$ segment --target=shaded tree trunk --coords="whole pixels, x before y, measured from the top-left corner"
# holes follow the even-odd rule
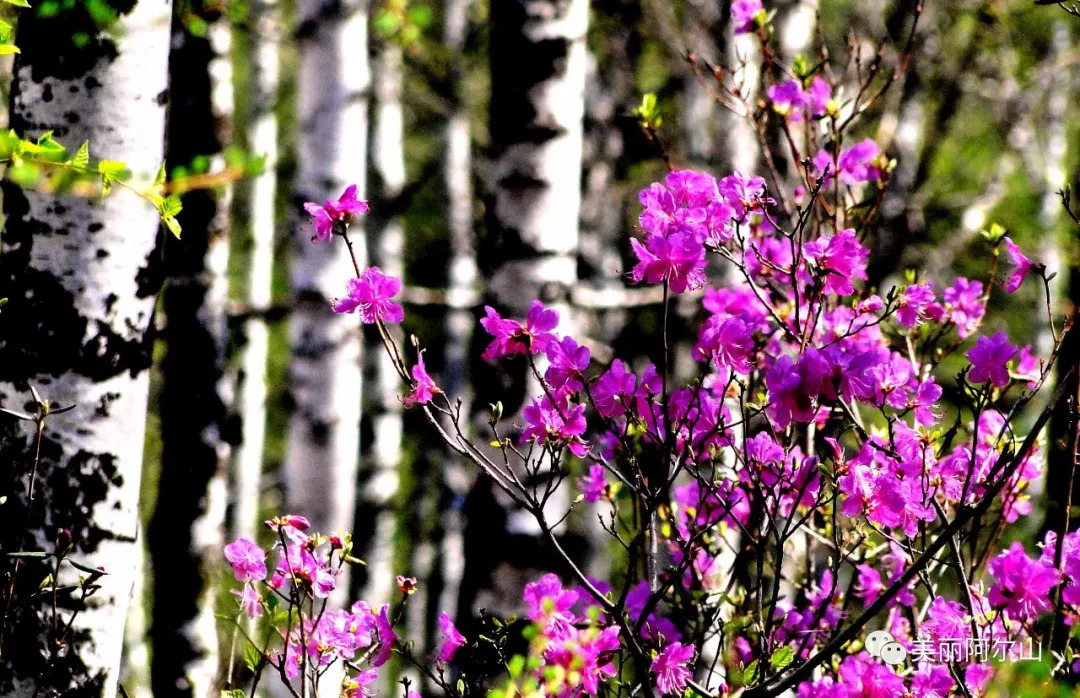
[[[315,529],[330,532],[351,530],[354,519],[359,451],[359,429],[362,379],[360,326],[356,315],[333,315],[327,299],[345,294],[347,280],[355,274],[346,247],[340,238],[313,245],[310,224],[296,225],[291,266],[294,306],[290,328],[290,360],[288,387],[292,410],[284,468],[286,509],[309,517]],[[370,80],[367,46],[367,1],[327,5],[315,0],[305,0],[299,4],[300,43],[298,172],[296,188],[297,212],[301,202],[337,198],[349,184],[357,184],[362,196],[366,186],[368,92]],[[366,257],[360,225],[352,225],[351,238],[364,266]],[[342,603],[349,583],[341,578],[334,599]]]
[[[167,235],[164,255],[167,278],[163,296],[165,355],[162,364],[163,385],[160,400],[162,452],[157,504],[148,532],[153,579],[153,596],[151,685],[155,696],[186,696],[192,698],[215,695],[219,656],[214,596],[224,538],[229,447],[226,415],[233,396],[225,371],[228,240],[228,186],[219,190],[201,189],[182,194],[184,208],[178,218],[185,231],[181,240]],[[209,24],[199,35],[188,29],[189,16],[173,16],[173,47],[170,57],[170,102],[166,156],[167,168],[189,167],[195,158],[207,157],[212,172],[223,168],[222,150],[231,129],[230,30],[218,10],[197,6],[187,8]]]
[[[248,40],[251,56],[247,94],[246,140],[249,151],[264,158],[264,172],[251,180],[246,209],[238,213],[247,223],[251,238],[251,251],[247,282],[247,301],[253,315],[244,324],[244,344],[241,357],[241,380],[238,397],[238,409],[242,422],[241,440],[233,463],[231,535],[253,537],[258,519],[266,428],[267,378],[266,374],[269,351],[269,327],[259,311],[269,307],[272,297],[276,211],[278,147],[278,122],[274,111],[278,94],[281,15],[277,0],[252,0],[248,6]]]
[[[0,695],[24,695],[55,690],[68,695],[115,695],[127,612],[138,555],[138,504],[150,363],[147,334],[159,281],[154,250],[159,224],[156,211],[133,193],[122,189],[101,200],[31,191],[4,184],[4,245],[0,259],[0,295],[9,298],[0,327],[0,404],[9,409],[34,411],[27,388],[32,384],[55,406],[76,406],[47,420],[36,470],[36,495],[31,507],[24,496],[34,461],[34,440],[26,422],[0,419],[0,449],[9,464],[0,491],[12,493],[5,507],[5,519],[27,523],[0,532],[4,549],[51,550],[58,529],[70,530],[75,560],[106,569],[98,591],[83,604],[70,593],[59,594],[59,611],[66,622],[77,611],[66,646],[50,657],[50,645],[57,637],[50,607],[32,604],[12,611],[0,667]],[[11,127],[32,139],[48,129],[74,150],[86,138],[92,142],[92,155],[125,162],[143,186],[150,183],[162,159],[171,4],[166,0],[144,0],[130,5],[108,32],[101,31],[81,6],[48,19],[29,11],[20,17],[19,43],[22,48],[12,87]],[[18,574],[16,593],[35,590],[47,573],[39,564],[23,564]],[[82,45],[55,39],[86,31],[90,40]],[[76,583],[74,570],[65,569],[59,583]]]

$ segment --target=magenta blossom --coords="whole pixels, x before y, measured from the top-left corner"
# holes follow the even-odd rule
[[[900,297],[896,314],[897,322],[905,327],[912,328],[919,326],[928,318],[927,308],[934,302],[935,296],[931,283],[908,286]]]
[[[604,467],[599,464],[592,464],[589,469],[588,474],[578,479],[577,482],[578,487],[583,496],[585,502],[590,503],[594,503],[605,497],[607,492],[607,485],[604,474]]]
[[[693,668],[691,664],[694,656],[694,650],[692,646],[685,646],[677,642],[669,644],[654,658],[650,668],[655,677],[658,694],[667,695],[681,695],[688,682],[693,676]]]
[[[232,590],[232,593],[237,596],[242,612],[250,619],[260,618],[263,614],[262,597],[254,587],[250,584],[245,584],[241,591]]]
[[[1019,248],[1009,237],[1004,237],[1005,246],[1010,261],[1014,266],[1013,272],[1009,278],[1002,283],[1003,289],[1008,293],[1013,293],[1019,288],[1028,272],[1033,266],[1033,262],[1024,255]]]
[[[585,405],[572,406],[564,404],[554,405],[545,395],[542,399],[534,398],[531,404],[524,409],[523,413],[527,426],[519,440],[523,444],[535,441],[543,443],[550,442],[557,447],[565,444],[575,456],[584,457],[588,450],[587,444],[581,438],[587,428],[584,413]]]
[[[700,289],[705,283],[705,275],[706,259],[703,244],[687,233],[675,233],[666,238],[654,235],[648,237],[644,245],[635,239],[631,239],[631,246],[638,260],[631,274],[634,283],[640,283],[643,279],[646,283],[655,284],[667,281],[673,294]]]
[[[401,291],[401,282],[398,278],[386,276],[378,267],[371,267],[363,271],[359,279],[350,279],[348,283],[348,296],[335,301],[332,306],[334,313],[350,313],[359,309],[363,324],[374,324],[379,321],[387,323],[399,323],[405,318],[401,306],[390,300]]]
[[[963,277],[958,277],[952,287],[946,288],[943,293],[943,300],[948,317],[957,327],[958,336],[962,339],[966,338],[975,332],[985,312],[985,307],[982,301],[983,285],[980,281],[970,281]]]
[[[488,361],[495,361],[501,358],[530,353],[537,354],[545,352],[552,343],[558,341],[554,331],[560,319],[556,311],[545,308],[540,300],[534,300],[531,305],[524,324],[514,320],[502,318],[499,313],[489,306],[485,306],[486,317],[480,320],[481,325],[494,339],[483,352],[483,358]]]
[[[734,34],[742,34],[752,32],[756,23],[758,15],[763,12],[763,8],[761,0],[734,0],[731,5],[731,12],[734,29]]]
[[[1009,343],[1006,333],[999,332],[991,337],[980,336],[973,347],[966,354],[972,365],[968,378],[974,383],[981,383],[989,380],[995,387],[1003,387],[1008,384],[1009,380],[1008,362],[1017,354],[1017,347]]]
[[[392,624],[389,618],[389,604],[382,604],[376,617],[376,622],[375,627],[377,632],[380,645],[378,653],[372,658],[371,663],[374,667],[382,666],[389,659],[391,655],[394,642],[399,638],[393,629]]]
[[[1010,618],[1023,621],[1032,620],[1053,607],[1049,592],[1061,581],[1058,571],[1049,563],[1042,560],[1029,558],[1020,542],[1013,542],[1007,551],[1002,553],[989,563],[989,571],[995,579],[995,584],[991,587],[988,599],[993,607],[1004,608]]]
[[[369,209],[367,202],[357,198],[357,185],[353,184],[349,186],[337,200],[328,200],[321,206],[313,202],[308,202],[303,205],[305,210],[311,215],[316,230],[312,240],[316,242],[323,242],[331,236],[335,223],[349,224],[354,216],[366,214]]]
[[[225,546],[224,550],[226,559],[232,566],[234,575],[237,581],[247,582],[252,581],[260,581],[266,578],[267,573],[266,558],[266,552],[251,540],[245,537],[241,537],[232,543]]]
[[[444,639],[438,654],[438,660],[442,662],[448,662],[452,660],[457,651],[465,642],[464,636],[458,631],[449,615],[443,611],[438,618],[438,624]]]
[[[853,229],[846,229],[834,235],[822,237],[805,244],[804,251],[807,258],[816,262],[825,274],[824,285],[826,292],[846,296],[854,293],[853,279],[867,280],[866,268],[869,252],[859,241]]]
[[[428,404],[433,399],[434,395],[442,392],[437,386],[426,370],[422,353],[418,353],[417,364],[412,367],[411,374],[415,383],[410,394],[402,400],[406,406],[412,406],[418,404]]]

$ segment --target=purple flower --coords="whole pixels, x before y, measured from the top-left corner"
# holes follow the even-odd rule
[[[465,642],[465,638],[456,628],[452,620],[448,614],[444,612],[438,616],[438,624],[444,639],[438,654],[438,660],[442,662],[448,662],[452,660],[457,651]]]
[[[589,469],[588,474],[578,479],[577,482],[578,487],[587,503],[594,503],[605,497],[607,493],[607,484],[604,473],[604,467],[599,464],[592,464]]]
[[[829,171],[824,183],[827,187],[834,176],[839,176],[840,182],[846,185],[850,186],[860,182],[877,181],[881,178],[882,172],[874,163],[880,154],[880,150],[877,144],[871,139],[867,139],[840,153],[839,157],[835,161],[832,153],[824,149],[820,151],[813,159],[813,164],[819,174],[824,173],[827,166]]]
[[[428,404],[433,398],[435,394],[443,392],[437,386],[426,370],[422,352],[417,355],[417,364],[412,367],[411,374],[415,383],[410,393],[403,401],[407,407],[419,404]]]
[[[526,584],[523,595],[528,611],[529,618],[540,625],[545,637],[556,639],[564,639],[573,635],[577,618],[571,610],[578,600],[579,594],[575,590],[564,589],[560,580],[555,574],[547,573],[537,581]]]
[[[262,598],[255,588],[250,584],[245,584],[241,591],[232,590],[233,594],[238,596],[241,609],[249,619],[253,619],[263,616]],[[265,565],[264,567],[264,577],[265,575]]]
[[[349,279],[348,284],[348,296],[335,301],[332,306],[334,313],[350,313],[359,309],[363,324],[374,324],[379,321],[387,323],[399,323],[405,318],[401,306],[390,300],[401,291],[401,282],[399,278],[386,276],[378,267],[370,267],[361,274],[360,279]]]
[[[927,634],[932,641],[963,640],[972,636],[971,625],[966,608],[960,603],[948,600],[942,597],[936,597],[926,613],[926,618],[921,625],[921,631]]]
[[[628,370],[626,364],[620,360],[616,359],[609,370],[604,373],[594,384],[592,392],[597,411],[604,417],[613,417],[621,415],[631,406],[636,384],[636,376]]]
[[[900,297],[896,314],[897,322],[905,327],[912,328],[922,324],[927,318],[927,307],[936,300],[931,283],[908,286]]]
[[[810,109],[813,116],[820,116],[828,112],[828,104],[831,99],[831,88],[828,82],[819,76],[815,76],[812,80],[808,95]]]
[[[1018,379],[1029,381],[1028,386],[1034,388],[1042,373],[1042,366],[1040,361],[1036,356],[1032,354],[1030,345],[1025,345],[1020,351],[1019,357],[1014,370],[1014,373]]]
[[[553,389],[557,397],[564,396],[582,389],[584,385],[584,372],[588,368],[590,360],[590,352],[588,348],[581,346],[571,337],[566,337],[558,341],[554,341],[549,344],[546,354],[550,364],[544,375],[544,379]]]
[[[714,361],[718,368],[728,368],[743,375],[749,375],[753,367],[752,360],[754,345],[753,330],[739,317],[723,317],[713,314],[701,326],[698,343],[694,347],[696,355],[701,358],[709,358]]]
[[[946,288],[943,293],[943,300],[948,317],[957,327],[958,336],[963,339],[976,332],[980,321],[985,313],[985,308],[982,302],[983,284],[979,281],[970,281],[963,277],[958,277],[952,287]]]
[[[1040,613],[1051,610],[1050,591],[1061,581],[1059,573],[1051,564],[1041,560],[1029,558],[1020,542],[1013,542],[1007,551],[1000,554],[989,563],[989,571],[997,582],[991,587],[988,599],[993,607],[1004,608],[1012,619],[1024,621],[1036,619]]]
[[[646,283],[653,284],[667,281],[673,294],[700,289],[705,283],[705,272],[706,263],[704,246],[688,233],[675,233],[666,238],[655,235],[649,236],[643,246],[637,239],[632,238],[630,242],[638,261],[631,274],[633,281],[639,284],[643,279]]]
[[[486,317],[479,321],[482,326],[494,339],[483,352],[483,358],[488,361],[494,361],[500,358],[529,353],[538,354],[546,351],[550,344],[558,340],[553,331],[558,325],[559,317],[556,311],[544,308],[540,300],[533,300],[524,323],[502,318],[491,306],[485,306]]]
[[[383,604],[380,609],[376,619],[375,627],[378,635],[378,640],[380,645],[378,653],[372,658],[371,663],[373,667],[381,667],[390,657],[392,652],[393,644],[398,638],[389,619],[389,604]]]
[[[1023,254],[1020,249],[1009,237],[1005,237],[1004,240],[1009,258],[1010,262],[1014,265],[1014,269],[1010,277],[1002,284],[1005,291],[1010,294],[1016,291],[1022,283],[1026,275],[1033,265],[1032,261]]]
[[[727,176],[718,181],[718,191],[735,210],[739,218],[745,217],[748,213],[762,210],[764,205],[773,203],[773,199],[764,197],[765,189],[765,181],[763,177],[746,175],[740,171],[736,171],[731,175]],[[760,10],[760,3],[755,0],[751,0],[758,5]]]
[[[733,0],[731,7],[732,20],[735,34],[740,34],[752,32],[754,28],[758,14],[764,11],[760,0]]]
[[[1003,387],[1008,384],[1009,380],[1008,362],[1017,354],[1017,347],[1009,343],[1006,333],[999,332],[991,337],[982,336],[977,339],[975,345],[965,354],[971,363],[972,367],[969,373],[969,379],[974,383],[981,383],[989,380],[995,387]]]
[[[581,437],[585,432],[586,424],[584,413],[585,405],[562,405],[556,406],[545,396],[541,398],[534,398],[531,404],[524,409],[523,413],[526,423],[526,428],[520,438],[520,443],[524,444],[535,441],[543,443],[550,442],[556,447],[564,445],[576,456],[584,457],[588,451],[588,447]]]
[[[267,575],[266,552],[250,539],[241,537],[232,543],[225,546],[224,553],[227,560],[232,566],[235,579],[243,582],[264,580]]]
[[[769,86],[767,93],[775,111],[785,116],[792,121],[800,121],[802,117],[802,110],[807,102],[807,96],[798,80],[790,79],[785,82]]]
[[[357,199],[357,184],[349,186],[337,200],[328,200],[321,206],[313,202],[308,202],[303,205],[305,210],[311,215],[316,230],[312,240],[316,242],[324,241],[329,238],[333,230],[334,223],[338,222],[348,225],[354,216],[366,214],[369,209],[367,202]]]
[[[692,646],[685,646],[680,643],[676,642],[665,646],[659,654],[654,658],[650,668],[656,680],[657,693],[664,695],[681,695],[687,684],[693,675],[693,668],[691,664],[694,657],[694,650]]]
[[[826,292],[844,296],[854,293],[853,279],[867,280],[866,269],[869,251],[860,244],[853,229],[846,229],[832,236],[823,236],[804,245],[805,256],[814,261],[825,272],[824,287]]]

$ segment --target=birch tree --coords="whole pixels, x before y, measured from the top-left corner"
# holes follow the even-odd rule
[[[352,530],[359,456],[359,431],[362,378],[360,327],[355,316],[332,314],[328,299],[345,293],[345,281],[355,273],[347,250],[340,238],[313,245],[308,225],[296,226],[290,272],[294,300],[290,326],[290,361],[288,382],[291,410],[284,470],[286,508],[309,518],[314,528],[329,532]],[[336,198],[351,184],[357,184],[361,195],[365,189],[370,72],[367,39],[368,3],[364,0],[327,5],[316,0],[305,0],[299,4],[300,69],[298,83],[299,127],[296,197],[299,202]],[[354,224],[351,237],[363,268],[366,257],[362,235]],[[337,585],[341,602],[348,584],[343,578]]]
[[[238,410],[242,420],[241,441],[235,452],[232,482],[232,537],[242,536],[253,537],[258,513],[266,431],[267,363],[269,352],[269,329],[262,312],[271,304],[276,224],[275,207],[277,194],[278,126],[275,110],[279,80],[279,57],[281,26],[280,8],[276,0],[252,0],[248,5],[248,43],[251,57],[247,87],[248,102],[245,134],[249,151],[264,158],[264,170],[250,181],[246,208],[238,212],[248,226],[251,242],[247,281],[247,299],[250,315],[243,325],[244,341],[240,362],[242,380],[238,388]]]
[[[225,431],[227,410],[233,398],[225,370],[229,186],[201,189],[182,194],[184,209],[178,217],[186,232],[181,239],[167,237],[164,255],[167,277],[163,298],[166,353],[161,365],[163,381],[160,403],[162,451],[157,503],[148,533],[154,584],[153,596],[151,685],[156,695],[208,696],[214,694],[219,655],[213,596],[224,536],[229,448]],[[188,10],[209,25],[207,31],[194,32],[190,27],[191,17],[176,13],[173,22],[173,46],[170,58],[170,100],[166,158],[167,168],[189,168],[195,159],[205,159],[211,172],[223,170],[222,146],[230,137],[232,110],[230,28],[217,10],[195,5]]]
[[[51,690],[82,695],[116,695],[124,626],[137,558],[139,493],[150,362],[146,337],[159,280],[154,251],[159,225],[157,213],[132,191],[121,188],[102,200],[22,189],[4,184],[5,225],[0,262],[0,295],[9,298],[0,327],[0,404],[8,409],[33,411],[31,385],[54,407],[74,405],[72,410],[47,418],[39,441],[20,420],[0,419],[0,450],[6,455],[5,514],[27,525],[4,527],[4,549],[53,550],[58,529],[70,536],[73,559],[106,569],[98,590],[83,602],[77,594],[59,593],[56,611],[72,625],[61,648],[51,605],[31,604],[8,610],[9,639],[0,666],[0,695],[25,695]],[[31,139],[50,129],[67,145],[90,140],[93,155],[126,163],[137,183],[149,184],[162,160],[170,13],[168,0],[132,2],[108,28],[97,26],[82,8],[48,19],[33,11],[22,14],[19,30],[20,55],[12,84],[11,127]],[[23,564],[15,584],[35,588],[48,573],[41,564]],[[32,501],[25,496],[33,470],[36,489]],[[87,32],[87,41],[76,43],[69,38],[76,31]],[[77,582],[65,567],[60,583]]]
[[[368,349],[374,382],[369,397],[372,440],[362,475],[359,538],[363,539],[357,554],[366,561],[363,598],[373,604],[388,602],[393,591],[394,534],[398,516],[391,506],[399,488],[403,432],[400,379],[389,356],[375,339],[375,344]],[[394,35],[381,39],[376,56],[373,85],[374,111],[371,151],[371,162],[380,200],[389,202],[400,195],[405,184],[404,133],[404,116],[401,98],[403,73],[402,47]],[[371,261],[391,277],[403,278],[404,229],[399,217],[375,216],[370,224]],[[389,330],[401,345],[401,331],[396,327]]]
[[[490,44],[491,91],[490,122],[492,169],[492,201],[488,209],[489,289],[494,305],[521,318],[532,299],[538,298],[561,313],[560,333],[572,334],[568,297],[577,279],[585,80],[587,65],[586,41],[588,0],[528,0],[524,2],[496,2],[490,8],[491,35]],[[523,511],[508,510],[506,524],[507,543],[522,552],[527,568],[545,563],[526,551],[539,548],[539,530],[532,516]],[[518,597],[520,585],[514,574],[478,570],[469,583],[481,586],[489,579],[496,587],[488,608],[505,608],[507,599]],[[525,398],[541,394],[540,386],[525,378]],[[552,499],[551,506],[564,511],[569,502]],[[475,512],[490,509],[474,497]],[[469,530],[480,531],[469,521]]]

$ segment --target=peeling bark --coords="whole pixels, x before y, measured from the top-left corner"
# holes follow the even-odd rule
[[[154,249],[159,227],[156,211],[132,193],[121,189],[102,200],[26,191],[4,184],[5,225],[0,260],[0,295],[10,298],[0,328],[0,405],[26,412],[31,383],[56,406],[75,405],[75,409],[48,419],[42,441],[35,502],[29,507],[24,495],[33,461],[33,438],[27,423],[0,419],[0,448],[8,463],[0,490],[11,495],[4,514],[27,525],[8,527],[1,533],[4,549],[51,550],[57,529],[71,530],[74,559],[107,569],[99,590],[82,606],[70,594],[59,594],[59,610],[65,620],[78,610],[67,644],[50,659],[49,643],[56,639],[50,607],[32,604],[12,612],[0,667],[0,695],[115,695],[125,622],[138,556],[138,503],[150,362],[146,333],[160,279]],[[100,30],[85,11],[78,9],[47,19],[29,11],[20,17],[19,38],[21,49],[11,96],[11,126],[28,138],[53,129],[57,138],[75,148],[88,138],[94,156],[126,162],[139,181],[150,182],[162,159],[170,8],[168,0],[112,4],[120,17],[108,32]],[[16,584],[17,594],[35,590],[47,572],[37,563],[22,564]],[[54,38],[85,31],[90,39],[80,47]],[[74,581],[65,571],[60,583]]]

